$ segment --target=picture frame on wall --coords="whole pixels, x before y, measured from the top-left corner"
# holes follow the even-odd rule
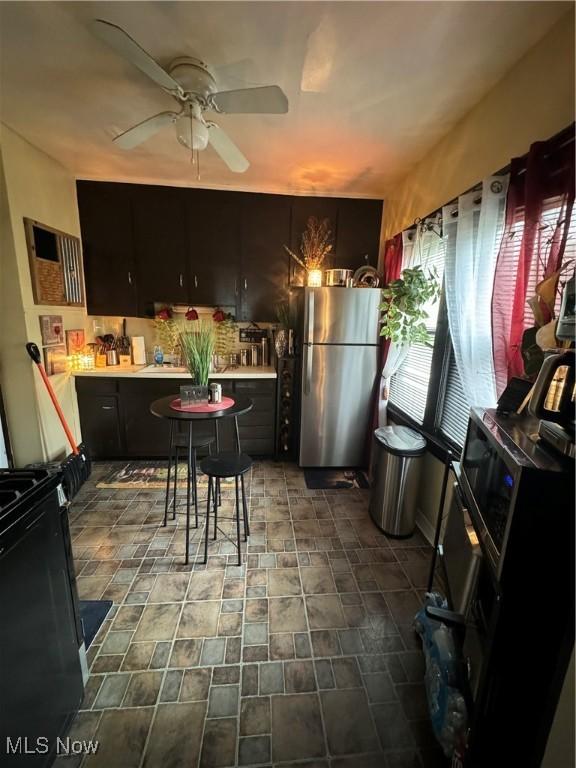
[[[43,346],[58,344],[64,344],[64,339],[63,320],[62,316],[56,315],[40,315],[39,319]]]
[[[71,330],[66,330],[65,333],[67,354],[70,355],[83,353],[85,346],[85,331],[82,329],[73,329]]]
[[[50,376],[67,372],[67,361],[66,348],[64,344],[59,344],[46,347],[43,348],[44,358],[44,366],[47,373]]]

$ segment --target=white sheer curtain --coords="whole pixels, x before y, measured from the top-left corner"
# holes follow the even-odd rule
[[[451,337],[456,364],[466,399],[471,406],[494,407],[497,402],[492,347],[491,304],[496,258],[503,230],[508,177],[490,177],[483,181],[481,192],[470,192],[459,197],[457,203],[443,208],[443,230],[446,241],[445,275],[445,295]]]

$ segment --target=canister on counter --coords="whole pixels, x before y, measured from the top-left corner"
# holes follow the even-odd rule
[[[210,399],[212,403],[218,403],[222,402],[222,389],[221,384],[217,383],[210,383]]]

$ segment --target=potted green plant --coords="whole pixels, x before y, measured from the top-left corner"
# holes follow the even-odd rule
[[[197,320],[190,321],[190,325],[194,328],[180,334],[180,343],[183,360],[195,382],[195,386],[191,389],[190,398],[195,404],[209,401],[209,389],[208,385],[215,345],[215,334],[213,322],[208,320]]]
[[[429,337],[425,321],[428,316],[427,308],[439,299],[441,288],[436,269],[426,270],[419,265],[403,270],[399,279],[391,282],[382,289],[382,302],[379,308],[382,314],[380,321],[382,325],[380,335],[390,340],[391,344],[382,373],[382,384],[380,404],[380,425],[386,424],[386,417],[390,380],[404,360],[411,345],[415,343],[429,344]]]

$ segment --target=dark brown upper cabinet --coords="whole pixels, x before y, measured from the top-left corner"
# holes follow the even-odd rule
[[[339,199],[338,204],[338,220],[337,241],[333,263],[334,268],[356,269],[367,264],[376,267],[378,262],[380,232],[382,213],[382,201],[378,200],[346,199]]]
[[[278,195],[247,193],[242,196],[240,236],[241,251],[240,276],[240,308],[239,319],[243,321],[252,320],[270,322],[276,321],[276,309],[279,302],[287,299],[289,282],[289,257],[283,246],[290,242],[291,197]]]
[[[188,273],[189,251],[189,233],[186,225],[185,198],[187,190],[179,188],[135,185],[132,194],[135,260],[137,265],[137,276],[139,315],[152,315],[154,302],[163,303],[187,303],[189,299],[189,278]]]
[[[306,229],[308,220],[312,216],[319,220],[328,219],[333,247],[332,251],[326,258],[322,266],[322,270],[332,268],[333,255],[336,245],[338,221],[338,200],[334,198],[308,197],[292,197],[292,215],[291,220],[290,249],[301,258],[300,248],[303,234]],[[304,271],[294,259],[290,257],[290,281],[292,285],[303,285],[306,280]]]
[[[87,312],[92,315],[134,316],[138,315],[132,224],[131,195],[132,185],[113,183],[77,181],[77,190],[83,249]]]
[[[240,193],[222,191],[190,189],[186,191],[186,219],[190,246],[189,257],[189,300],[191,305],[202,305],[226,307],[236,310],[239,295],[240,241],[240,209],[242,197]]]

